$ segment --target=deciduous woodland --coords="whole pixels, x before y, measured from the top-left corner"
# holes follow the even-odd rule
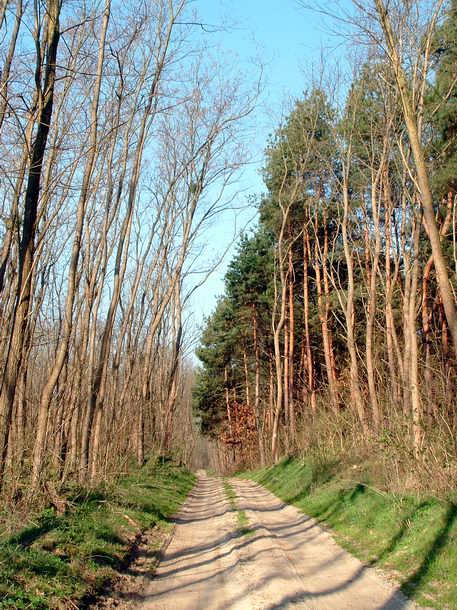
[[[350,82],[325,68],[314,72],[302,97],[293,103],[267,144],[263,168],[266,192],[258,197],[259,227],[242,238],[225,277],[225,291],[205,327],[197,354],[202,363],[194,394],[202,428],[217,448],[219,463],[226,467],[270,463],[286,453],[318,451],[351,456],[355,465],[370,458],[377,481],[395,488],[453,490],[457,482],[456,444],[457,254],[457,3],[376,0],[342,5],[332,16],[325,7],[314,5],[348,40],[353,66]]]
[[[188,313],[183,313],[191,295],[211,269],[200,257],[211,222],[232,203],[225,190],[246,160],[246,121],[258,93],[255,81],[246,85],[229,65],[213,60],[205,31],[186,0],[66,2],[59,0],[1,2],[0,122],[1,153],[0,369],[0,486],[10,508],[40,496],[42,490],[54,497],[62,485],[71,481],[86,484],[108,480],[134,460],[141,464],[148,450],[167,452],[177,443],[182,460],[192,453],[191,387],[193,374],[189,360]]]

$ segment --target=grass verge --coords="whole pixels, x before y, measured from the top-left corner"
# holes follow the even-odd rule
[[[402,496],[377,490],[358,473],[356,465],[343,465],[335,460],[285,458],[273,467],[240,475],[255,480],[287,502],[296,506],[305,513],[332,527],[336,541],[367,564],[380,567],[394,574],[405,593],[422,605],[443,610],[457,609],[457,497],[449,497],[447,501],[435,498],[409,495]]]
[[[253,535],[254,531],[249,526],[249,519],[245,511],[239,508],[237,502],[237,497],[234,489],[227,479],[224,479],[223,482],[225,493],[228,500],[232,509],[236,512],[237,524],[237,530],[240,535],[249,536]]]
[[[57,515],[53,508],[44,510],[35,521],[13,536],[0,536],[0,609],[59,610],[84,606],[84,601],[115,579],[118,569],[122,568],[141,532],[156,526],[166,530],[171,529],[170,516],[178,510],[194,483],[194,475],[184,467],[179,467],[170,462],[155,461],[149,463],[129,476],[125,476],[112,485],[89,490],[74,489],[68,493],[67,499],[71,507],[64,515]]]

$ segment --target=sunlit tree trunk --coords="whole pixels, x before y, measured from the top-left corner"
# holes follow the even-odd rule
[[[455,300],[450,281],[446,261],[443,254],[440,235],[436,220],[426,161],[421,140],[420,122],[422,117],[417,114],[413,102],[409,82],[399,52],[399,48],[393,31],[391,19],[383,0],[375,0],[380,21],[401,100],[404,117],[416,170],[418,183],[426,227],[432,250],[437,279],[447,320],[453,341],[455,354],[457,354],[457,310]],[[431,25],[428,31],[424,43],[426,49],[424,62],[426,62],[429,52],[435,24],[442,1],[438,0]],[[425,64],[424,71],[429,67]]]
[[[294,363],[294,353],[295,349],[294,345],[295,331],[294,293],[294,287],[295,277],[293,263],[292,249],[290,249],[288,256],[289,265],[288,269],[289,287],[289,304],[288,302],[289,318],[288,363],[288,374],[286,382],[288,386],[289,425],[291,442],[293,447],[295,440],[296,428],[294,394],[294,382],[295,378]]]
[[[310,314],[309,291],[309,272],[308,267],[311,260],[310,244],[308,228],[306,225],[303,230],[303,266],[304,270],[303,285],[303,307],[304,329],[304,333],[306,348],[306,366],[307,382],[310,399],[310,405],[313,418],[316,416],[317,410],[314,371],[313,352],[312,354],[311,344],[309,318]]]
[[[98,124],[98,108],[102,79],[105,50],[105,43],[110,13],[111,1],[107,0],[104,8],[99,46],[97,72],[93,92],[91,115],[91,125],[89,137],[89,144],[81,190],[76,213],[76,224],[69,271],[67,292],[64,315],[64,325],[62,335],[55,359],[41,397],[32,464],[32,477],[31,481],[32,489],[37,487],[43,466],[49,410],[52,396],[66,359],[73,327],[73,308],[77,287],[78,267],[86,206],[97,150]]]
[[[327,272],[327,253],[328,249],[326,220],[323,220],[324,229],[326,233],[324,240],[324,244],[321,254],[320,250],[318,230],[318,216],[316,213],[315,226],[314,267],[315,271],[318,306],[318,313],[322,331],[322,337],[325,365],[331,404],[335,414],[339,409],[339,404],[336,377],[332,349],[332,343],[329,325],[329,304],[327,294],[328,292],[327,283],[324,288],[324,281],[323,277]]]
[[[39,54],[37,58],[37,73],[39,77],[37,122],[37,129],[30,153],[29,171],[25,196],[22,234],[19,246],[19,256],[18,281],[16,293],[16,304],[12,331],[0,394],[0,479],[2,481],[7,449],[7,443],[18,377],[22,360],[29,311],[32,298],[31,286],[35,252],[36,225],[43,163],[53,110],[57,52],[60,36],[59,22],[61,5],[59,0],[48,0],[46,15],[47,20],[44,64]],[[41,47],[42,41],[37,40],[37,49]],[[41,84],[41,73],[44,68],[44,76]]]

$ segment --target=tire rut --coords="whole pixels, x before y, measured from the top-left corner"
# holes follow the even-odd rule
[[[143,610],[276,610],[293,608],[319,610],[418,610],[417,606],[403,596],[394,585],[381,576],[378,571],[368,568],[336,544],[330,534],[315,521],[253,482],[242,480],[231,480],[237,495],[238,508],[246,511],[249,518],[249,535],[242,535],[237,529],[235,514],[227,500],[221,480],[207,477],[204,473],[198,473],[198,482],[176,521],[173,535],[154,574],[150,576],[146,585],[128,601],[128,595],[124,596],[125,606],[119,608]]]

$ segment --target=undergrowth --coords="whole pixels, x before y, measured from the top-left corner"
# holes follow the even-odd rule
[[[53,508],[44,509],[34,522],[29,524],[14,535],[0,535],[0,609],[57,610],[84,606],[84,602],[115,578],[118,569],[122,568],[132,548],[134,542],[141,532],[156,526],[166,530],[171,527],[169,517],[178,510],[194,483],[194,475],[185,468],[177,466],[170,462],[150,461],[141,469],[109,486],[104,485],[92,490],[76,489],[69,491],[66,499],[70,508],[64,515],[58,515]]]
[[[399,581],[404,592],[424,606],[445,610],[457,608],[457,496],[449,494],[447,498],[440,499],[423,495],[400,495],[379,490],[370,478],[363,474],[360,464],[343,464],[335,459],[325,459],[321,457],[298,459],[288,457],[272,467],[243,475],[253,479],[273,492],[286,502],[296,505],[303,512],[332,527],[336,540],[344,547],[367,564],[380,567],[394,574]]]

